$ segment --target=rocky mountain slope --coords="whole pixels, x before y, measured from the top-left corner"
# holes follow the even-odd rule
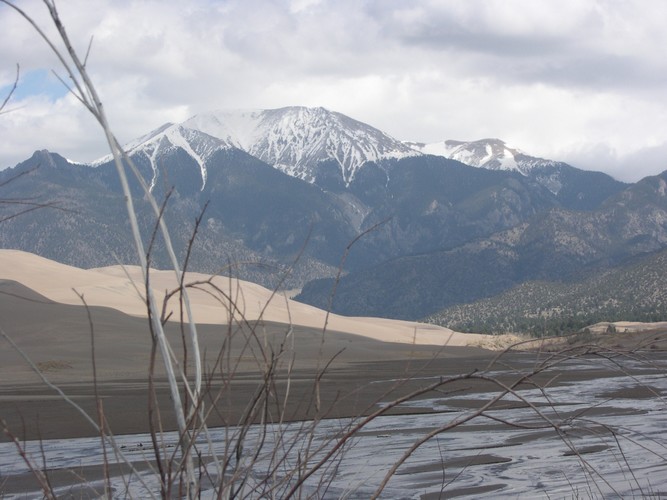
[[[470,240],[451,249],[443,249],[418,255],[407,255],[380,263],[376,267],[361,270],[344,277],[338,285],[333,310],[356,316],[361,309],[371,314],[414,319],[431,314],[438,304],[455,305],[493,296],[522,282],[533,280],[560,281],[573,278],[583,272],[598,272],[623,263],[626,259],[649,254],[667,247],[667,198],[665,191],[667,171],[658,176],[648,177],[606,200],[596,211],[576,211],[553,206],[539,212],[506,230],[499,230],[488,236]],[[299,298],[312,304],[321,304],[329,300],[330,280],[319,280],[307,284]]]
[[[219,111],[197,115],[179,124],[167,124],[125,146],[134,158],[143,158],[151,168],[146,173],[153,187],[159,182],[160,173],[159,163],[179,149],[199,167],[201,190],[206,184],[209,160],[216,151],[231,148],[239,149],[291,176],[316,184],[329,191],[346,191],[359,173],[372,163],[384,169],[385,160],[428,155],[440,156],[482,169],[514,171],[530,178],[548,189],[571,208],[589,209],[617,190],[619,183],[604,174],[579,170],[561,162],[534,157],[508,146],[500,139],[485,139],[467,142],[450,140],[432,144],[402,142],[373,127],[341,114],[321,108],[311,108],[295,106],[269,110],[251,110]],[[110,161],[108,156],[93,163],[97,165]],[[591,196],[590,184],[595,184],[594,192],[598,195]]]

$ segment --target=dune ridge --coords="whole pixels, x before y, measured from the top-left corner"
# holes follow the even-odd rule
[[[187,273],[185,283],[210,281],[233,300],[246,319],[253,321],[259,319],[320,329],[327,325],[327,330],[352,334],[385,342],[442,346],[462,346],[479,344],[489,336],[475,334],[464,334],[434,325],[408,321],[361,317],[346,317],[333,314],[327,315],[325,311],[291,300],[281,293],[275,293],[254,283],[222,276],[211,277],[200,273]],[[145,303],[142,296],[143,280],[139,266],[114,266],[86,270],[66,265],[20,250],[0,249],[0,278],[16,281],[55,302],[73,305],[81,305],[80,293],[88,305],[110,307],[132,316],[146,317]],[[226,324],[229,320],[229,301],[207,284],[190,290],[193,317],[198,324]],[[151,270],[149,274],[151,286],[156,297],[161,300],[167,290],[172,290],[178,285],[174,271]],[[171,299],[168,308],[173,322],[180,319],[178,299]]]

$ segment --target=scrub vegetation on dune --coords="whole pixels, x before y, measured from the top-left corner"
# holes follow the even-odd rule
[[[503,447],[542,453],[533,443],[536,435],[551,437],[558,447],[558,468],[566,458],[576,465],[565,477],[566,490],[553,491],[548,475],[533,485],[535,495],[576,497],[659,496],[667,486],[664,471],[667,442],[659,435],[630,426],[628,415],[642,414],[646,421],[661,410],[664,360],[649,351],[665,334],[657,332],[629,347],[603,347],[583,338],[547,354],[535,340],[528,354],[516,352],[516,345],[494,354],[477,352],[468,367],[444,341],[430,351],[407,343],[391,374],[372,364],[383,344],[366,344],[367,351],[347,360],[345,349],[355,350],[355,340],[332,352],[331,339],[342,338],[329,328],[330,315],[325,314],[320,325],[306,329],[289,319],[282,324],[267,321],[269,302],[286,300],[274,293],[256,316],[247,315],[241,288],[232,278],[187,279],[188,255],[180,262],[171,250],[169,230],[164,216],[170,193],[158,201],[110,130],[105,110],[86,69],[91,46],[83,57],[74,49],[53,0],[43,0],[59,36],[52,40],[15,1],[0,0],[8,10],[32,24],[37,35],[54,51],[62,66],[64,83],[99,124],[107,139],[124,192],[128,224],[140,269],[133,290],[145,303],[144,319],[123,319],[125,325],[142,325],[145,351],[132,353],[143,360],[147,431],[141,441],[113,434],[114,416],[105,397],[108,353],[101,347],[115,339],[98,334],[121,316],[88,304],[84,293],[79,296],[87,336],[68,339],[90,351],[90,386],[84,395],[69,394],[67,385],[54,383],[78,367],[72,360],[33,360],[25,336],[0,322],[0,335],[59,401],[72,407],[94,438],[96,455],[57,467],[48,441],[29,442],[18,428],[3,418],[3,434],[13,448],[15,460],[4,465],[15,474],[0,477],[0,495],[21,496],[29,486],[48,499],[62,496],[120,498],[356,498],[403,497],[432,498],[495,493],[511,495],[502,467],[522,467],[529,459],[510,458]],[[581,378],[622,376],[635,384],[631,387],[609,384],[601,402],[561,401],[568,379],[585,364]],[[158,240],[168,251],[175,285],[158,296],[153,287],[152,254]],[[198,324],[192,298],[196,291],[217,303],[222,319],[212,332]],[[132,186],[141,188],[140,198],[150,205],[154,231],[140,234]],[[641,396],[661,404],[644,411],[612,404],[625,399],[620,392],[642,388]],[[517,431],[500,443],[483,442],[471,446],[465,439],[466,430],[479,438],[490,430]],[[476,484],[467,482],[467,473],[486,466],[500,467],[496,480],[487,475]],[[410,433],[398,435],[393,419],[396,415],[411,424]],[[359,459],[363,452],[388,439],[385,452]],[[35,307],[55,307],[49,300],[31,295]],[[308,360],[298,359],[306,339],[311,343]],[[190,240],[191,244],[203,230],[201,214]],[[19,299],[14,283],[5,297]],[[595,458],[605,452],[613,466]],[[419,484],[409,481],[412,474],[422,474]],[[367,382],[357,380],[356,371],[364,371]],[[132,352],[139,343],[122,347]]]

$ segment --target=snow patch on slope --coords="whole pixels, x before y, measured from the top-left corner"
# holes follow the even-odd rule
[[[125,150],[129,155],[144,154],[150,163],[153,173],[150,183],[150,190],[154,188],[158,175],[158,167],[161,156],[165,155],[178,148],[182,149],[195,161],[199,168],[202,181],[201,190],[203,190],[207,180],[207,161],[218,150],[227,148],[229,146],[216,138],[200,132],[194,131],[177,124],[172,124],[160,128],[144,137],[125,146]],[[101,164],[104,159],[98,160]]]
[[[200,156],[193,148],[188,139],[193,135],[187,130],[179,126],[176,131],[171,131],[168,137],[173,146],[182,148],[184,150],[194,159],[199,166],[202,178],[202,185],[201,189],[203,190],[206,182],[207,174],[205,162],[205,159]]]

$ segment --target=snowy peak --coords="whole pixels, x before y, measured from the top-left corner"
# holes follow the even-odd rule
[[[517,149],[509,147],[504,141],[497,139],[484,139],[470,142],[451,140],[430,144],[416,143],[411,143],[412,147],[425,154],[441,156],[458,161],[471,166],[493,170],[500,170],[517,171],[527,176],[535,167],[547,165],[551,166],[557,163],[550,160],[546,160],[529,156]]]
[[[287,107],[270,110],[253,110],[221,111],[196,115],[180,124],[168,124],[127,145],[125,149],[131,154],[143,153],[150,161],[154,171],[154,182],[157,175],[158,157],[176,148],[182,148],[200,167],[203,187],[206,181],[207,160],[217,149],[238,148],[290,175],[311,182],[315,181],[317,164],[323,161],[333,161],[340,169],[341,176],[347,185],[351,182],[359,168],[367,162],[422,154],[407,145],[368,125],[341,114],[321,108]],[[95,163],[101,163],[109,159],[105,158]]]
[[[449,157],[467,164],[473,166],[485,168],[492,170],[519,170],[515,157],[518,151],[507,147],[504,141],[497,139],[483,139],[477,141],[467,142],[450,140],[444,141],[444,146],[449,152]]]
[[[226,111],[198,115],[183,123],[184,127],[203,132],[219,139],[229,145],[241,149],[290,175],[312,182],[314,181],[314,166],[320,161],[333,160],[339,165],[344,182],[349,183],[363,163],[382,159],[418,155],[417,151],[370,126],[341,114],[321,108],[287,107],[272,110]]]
[[[261,119],[262,110],[239,110],[237,111],[220,111],[209,113],[196,115],[183,122],[182,126],[187,129],[200,132],[216,138],[228,147],[234,147],[245,151],[249,151],[254,143],[259,139],[260,130],[258,130],[257,124]]]

